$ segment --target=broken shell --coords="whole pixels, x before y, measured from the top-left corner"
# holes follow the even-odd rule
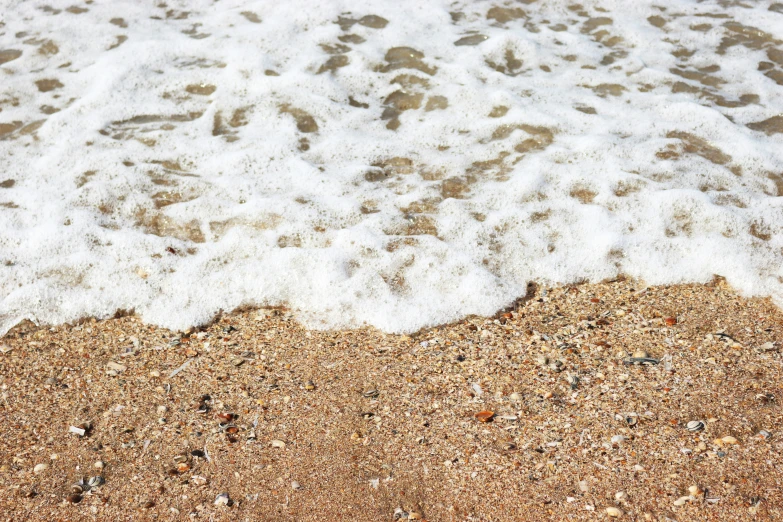
[[[578,386],[579,382],[579,378],[575,375],[569,374],[566,379],[569,384],[571,390],[576,390]]]
[[[69,503],[76,504],[82,501],[82,497],[81,495],[76,493],[72,493],[66,497],[66,499]]]
[[[379,393],[380,392],[376,389],[369,389],[362,392],[362,396],[366,398],[373,398],[378,397]]]
[[[173,457],[173,462],[176,464],[187,462],[188,458],[186,455],[175,455],[177,456]]]
[[[228,494],[229,493],[222,493],[218,495],[217,495],[216,499],[214,503],[216,505],[223,505],[227,506],[231,505],[232,502]]]
[[[548,357],[547,357],[543,355],[539,355],[534,358],[535,363],[539,365],[539,366],[543,366],[547,365],[549,361]]]
[[[236,419],[236,415],[233,413],[224,413],[226,412],[217,414],[217,418],[224,422],[230,422]]]
[[[673,504],[676,506],[682,506],[686,504],[690,499],[690,497],[688,496],[683,496],[675,500]]]
[[[197,406],[196,413],[201,414],[206,414],[209,410],[209,406],[205,403],[207,402],[202,402]]]
[[[688,488],[688,490],[691,496],[696,497],[700,496],[705,492],[696,485],[693,485]]]
[[[40,473],[48,469],[49,465],[44,463],[43,463],[35,465],[33,470],[36,474]]]
[[[177,464],[176,468],[179,473],[183,473],[189,471],[191,467],[190,466],[187,462],[182,462],[178,464]]]
[[[105,480],[102,476],[98,475],[100,476],[94,476],[89,479],[87,483],[90,487],[91,488],[96,488],[101,486],[105,484]]]
[[[625,417],[625,422],[626,422],[628,426],[632,427],[636,425],[638,421],[637,417],[635,416],[630,416],[630,415]]]
[[[80,483],[74,484],[72,485],[70,489],[72,494],[81,494],[83,493],[85,489],[84,485],[81,481]]]
[[[517,450],[517,446],[515,443],[511,442],[505,442],[501,446],[504,451],[513,451]]]
[[[415,511],[412,511],[408,513],[408,520],[422,520],[424,515],[420,513]]]
[[[634,352],[633,353],[632,357],[641,359],[648,358],[649,356],[648,352],[647,352],[643,350],[638,350]]]
[[[738,444],[738,440],[735,437],[731,436],[726,436],[720,439],[719,439],[723,444],[730,445],[734,445]]]
[[[94,468],[98,469],[102,469],[105,468],[105,462],[101,461],[96,461],[94,464]]]
[[[232,365],[237,366],[237,367],[242,365],[245,362],[244,359],[240,358],[233,358],[231,361]]]
[[[705,424],[703,421],[697,420],[693,420],[695,421],[689,421],[686,426],[687,430],[693,432],[697,432],[702,430],[705,428]]]
[[[408,519],[408,513],[403,510],[403,509],[398,507],[394,510],[394,514],[393,517],[395,521],[398,520],[404,520]]]
[[[677,324],[678,320],[674,317],[668,317],[664,319],[666,326],[671,326]]]
[[[224,428],[224,431],[229,434],[234,434],[238,433],[239,429],[237,426],[232,424],[233,425],[229,425]]]
[[[270,445],[273,447],[282,449],[286,447],[286,443],[281,440],[275,439],[270,442]]]
[[[762,429],[757,433],[757,437],[758,437],[764,440],[770,439],[772,435],[771,432]]]
[[[494,412],[488,410],[484,410],[475,414],[475,416],[480,422],[485,423],[489,422],[493,419],[494,415]]]
[[[607,507],[605,511],[608,516],[611,517],[615,518],[619,517],[623,515],[623,511],[616,507],[611,506],[613,507]]]
[[[304,386],[304,387],[306,390],[311,391],[315,389],[315,386],[312,380],[307,380]]]
[[[297,490],[301,490],[302,488],[302,486],[298,483],[299,482],[294,480],[291,484],[292,489],[296,491]]]

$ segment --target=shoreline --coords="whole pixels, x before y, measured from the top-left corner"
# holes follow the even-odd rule
[[[783,451],[783,414],[781,410],[783,314],[768,298],[740,298],[722,282],[650,287],[624,280],[607,283],[573,285],[538,291],[491,318],[473,317],[407,335],[385,334],[371,328],[334,331],[306,330],[283,309],[237,310],[185,335],[142,323],[134,315],[49,328],[19,325],[0,340],[0,410],[9,421],[0,426],[0,519],[246,519],[313,520],[338,516],[355,520],[392,520],[399,508],[412,519],[443,520],[591,520],[617,515],[628,520],[702,519],[734,520],[783,518],[783,477],[775,466]],[[106,483],[67,500],[75,482],[101,475]],[[651,364],[624,364],[644,350]],[[700,431],[688,431],[690,421],[704,421]],[[90,424],[83,437],[68,429]]]

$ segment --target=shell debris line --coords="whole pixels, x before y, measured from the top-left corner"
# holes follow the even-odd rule
[[[0,416],[11,421],[0,425],[0,513],[13,520],[137,519],[244,520],[599,520],[783,520],[783,482],[781,478],[783,357],[777,350],[756,350],[758,346],[777,346],[783,338],[783,313],[767,299],[742,299],[720,280],[707,285],[652,286],[621,279],[610,283],[541,288],[495,317],[475,317],[408,335],[392,335],[373,329],[315,331],[306,329],[285,309],[233,312],[205,327],[176,332],[149,325],[133,316],[46,328],[23,322],[0,340],[9,349],[0,355]],[[106,368],[130,347],[116,376]]]

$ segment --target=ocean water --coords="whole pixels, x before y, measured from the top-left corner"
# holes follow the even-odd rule
[[[549,284],[604,280],[624,274],[652,284],[707,281],[718,274],[745,295],[766,295],[783,304],[783,3],[750,0],[562,1],[240,1],[0,0],[0,335],[24,318],[48,325],[132,309],[147,322],[179,329],[210,320],[215,314],[247,305],[286,305],[311,327],[350,327],[368,324],[394,333],[455,320],[468,314],[491,314],[524,294],[528,281]]]

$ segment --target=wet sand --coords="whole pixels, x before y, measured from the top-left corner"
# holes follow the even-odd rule
[[[0,342],[0,519],[13,520],[393,520],[396,516],[432,520],[595,520],[617,515],[624,520],[773,520],[783,518],[781,345],[783,314],[767,299],[742,299],[721,283],[647,288],[635,281],[534,290],[512,310],[493,318],[473,318],[406,336],[389,335],[370,329],[319,332],[304,330],[286,310],[248,310],[225,315],[207,327],[176,333],[145,324],[132,316],[45,329],[20,324]],[[75,494],[72,485],[102,475],[106,484]],[[648,352],[649,364],[624,364],[638,351]],[[704,421],[702,431],[688,431],[689,421]],[[226,492],[229,506],[215,501]]]

